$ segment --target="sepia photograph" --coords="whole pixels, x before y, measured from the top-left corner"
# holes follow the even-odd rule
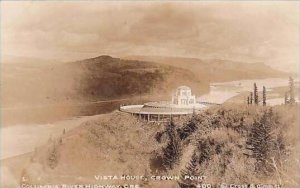
[[[300,1],[258,1],[156,0],[151,1],[59,0],[2,0],[0,7],[0,188],[300,188]]]

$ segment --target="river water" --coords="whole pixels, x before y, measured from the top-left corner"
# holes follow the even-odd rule
[[[86,112],[83,112],[84,116],[77,117],[73,116],[65,120],[56,121],[49,123],[41,123],[29,124],[23,125],[19,123],[12,126],[1,126],[1,159],[7,158],[18,155],[33,151],[35,147],[43,145],[47,142],[50,137],[59,137],[62,133],[63,129],[69,130],[79,126],[83,122],[100,116],[95,114],[105,113],[117,109],[121,102],[114,102],[112,103],[105,104],[106,110],[100,110],[101,105],[97,104],[87,105],[85,107]],[[199,97],[198,100],[207,102],[218,103],[222,103],[234,96],[238,95],[240,92],[247,91],[251,91],[253,88],[253,83],[256,82],[259,90],[262,90],[262,86],[266,86],[267,90],[271,90],[275,87],[288,86],[288,79],[272,78],[267,79],[251,80],[242,80],[229,82],[215,83],[210,84],[210,93]],[[89,110],[93,108],[99,108],[98,111]],[[280,98],[280,102],[284,100]]]
[[[288,86],[288,79],[276,78],[268,78],[268,79],[246,80],[242,80],[227,82],[214,83],[210,84],[210,92],[197,98],[198,101],[202,102],[202,101],[221,104],[233,97],[238,95],[242,92],[249,91],[247,92],[253,91],[254,85],[255,82],[259,91],[262,91],[263,86],[265,86],[267,91],[271,91],[274,88],[279,87]],[[281,97],[276,98],[278,99],[273,99],[269,101],[268,102],[273,105],[280,104],[285,100]]]

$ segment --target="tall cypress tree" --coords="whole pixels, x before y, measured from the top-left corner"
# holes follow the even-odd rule
[[[295,103],[294,88],[294,79],[291,77],[289,77],[289,90],[290,98],[289,103],[291,104]]]
[[[258,92],[256,83],[254,83],[254,104],[257,105],[258,105]]]
[[[189,122],[181,128],[179,128],[178,127],[177,132],[181,140],[184,140],[194,132],[195,132],[197,128],[198,130],[197,123],[196,114],[193,113],[193,114]]]
[[[263,106],[266,106],[266,89],[264,85],[263,88]]]
[[[167,126],[166,133],[168,134],[169,140],[168,144],[167,145],[163,150],[163,154],[162,159],[163,164],[166,169],[173,169],[175,164],[179,161],[181,155],[181,151],[182,151],[180,139],[178,134],[177,133],[176,129],[175,131],[175,126],[173,121],[172,118],[170,122]]]
[[[256,161],[255,167],[257,172],[268,174],[273,172],[274,170],[273,166],[271,164],[271,158],[274,157],[274,151],[277,151],[276,150],[275,146],[276,142],[273,130],[274,122],[275,122],[275,118],[271,109],[270,109],[268,113],[266,110],[262,116],[259,120],[254,122],[251,130],[246,142],[247,146],[246,148],[250,151],[250,155],[249,156],[253,157]]]
[[[253,104],[253,92],[250,92],[250,104]]]
[[[189,179],[185,179],[185,176],[193,176],[198,175],[199,156],[197,155],[196,151],[194,151],[190,161],[189,162],[186,166],[185,169],[181,170],[180,179],[180,181],[178,182],[181,188],[196,188],[196,183],[198,182],[193,182],[193,181]]]

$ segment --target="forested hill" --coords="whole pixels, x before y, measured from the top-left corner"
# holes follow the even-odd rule
[[[200,79],[192,72],[186,69],[172,66],[134,60],[125,60],[108,56],[100,56],[93,58],[74,62],[62,63],[7,63],[2,65],[2,107],[30,105],[39,105],[66,102],[106,100],[124,98],[148,94],[152,95],[157,94],[165,95],[169,96],[178,85],[190,85],[195,93],[200,94],[208,91],[208,82]]]
[[[168,65],[132,60],[125,60],[108,56],[100,56],[93,58],[74,62],[62,63],[41,63],[37,62],[25,63],[7,63],[2,65],[1,91],[2,105],[2,120],[3,124],[8,125],[51,122],[76,116],[92,115],[110,112],[117,109],[120,104],[127,103],[142,103],[147,100],[169,100],[173,90],[180,85],[189,85],[197,95],[207,92],[209,84],[207,81],[198,79],[194,73],[185,69]]]
[[[70,63],[75,66],[80,66],[83,73],[81,77],[79,91],[81,95],[87,98],[92,99],[107,98],[111,99],[120,97],[144,95],[147,94],[153,95],[154,94],[165,95],[170,96],[173,90],[180,85],[189,85],[196,93],[200,94],[208,91],[208,82],[199,79],[197,75],[189,70],[169,65],[165,65],[153,62],[148,62],[136,60],[125,60],[118,58],[113,58],[109,56],[100,56],[98,57]]]

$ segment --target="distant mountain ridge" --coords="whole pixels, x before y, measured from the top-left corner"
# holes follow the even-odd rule
[[[194,58],[174,57],[152,56],[127,56],[123,59],[138,60],[144,61],[157,62],[163,64],[172,65],[172,66],[184,68],[193,72],[200,75],[201,79],[207,79],[213,82],[231,81],[235,80],[244,79],[255,79],[275,77],[287,77],[290,73],[283,72],[275,69],[263,63],[245,63],[234,61],[218,59],[200,59]]]

